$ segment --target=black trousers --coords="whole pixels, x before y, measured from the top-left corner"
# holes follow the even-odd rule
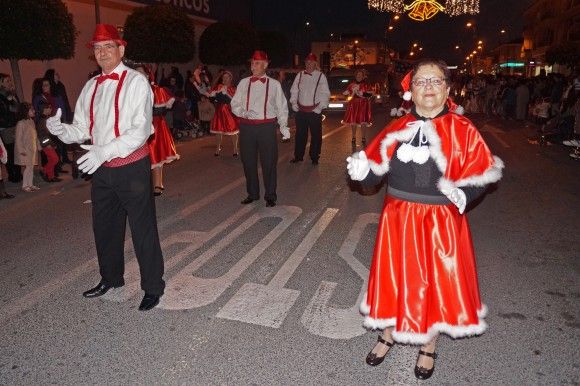
[[[128,217],[135,252],[139,265],[141,280],[141,288],[148,294],[163,295],[165,284],[162,278],[164,271],[163,258],[158,233],[154,198],[151,185],[150,157],[146,157],[138,161],[121,167],[114,168],[101,166],[94,174],[92,178],[92,204],[93,228],[101,277],[103,281],[110,285],[117,286],[124,284],[124,247],[126,223]]]
[[[303,159],[308,138],[308,130],[310,129],[311,140],[309,153],[311,160],[316,161],[319,159],[321,150],[322,140],[322,115],[314,112],[306,112],[298,111],[295,119],[297,131],[296,129],[294,159]]]
[[[240,123],[240,147],[241,159],[243,164],[247,191],[249,197],[255,200],[260,199],[260,189],[258,175],[258,156],[259,156],[265,191],[264,200],[276,200],[278,150],[277,137],[277,123],[265,123],[252,125],[248,124]]]

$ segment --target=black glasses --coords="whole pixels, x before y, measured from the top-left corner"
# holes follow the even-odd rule
[[[444,84],[446,80],[445,78],[440,78],[434,77],[429,79],[423,78],[418,78],[412,81],[412,84],[417,87],[424,87],[428,84],[430,84],[433,86],[439,87],[443,85]]]

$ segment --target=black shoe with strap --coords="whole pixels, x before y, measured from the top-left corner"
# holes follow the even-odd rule
[[[414,370],[416,378],[421,380],[425,380],[429,379],[432,375],[434,371],[434,362],[432,367],[429,369],[416,365]],[[419,352],[419,356],[423,355],[424,356],[431,357],[434,361],[437,357],[437,353],[431,353],[420,350]]]
[[[387,351],[384,356],[379,356],[371,351],[367,356],[366,359],[366,363],[371,366],[376,366],[382,363],[384,359],[390,350],[394,345],[394,342],[389,342],[385,340],[380,336],[378,336],[377,342],[385,345],[389,348]]]

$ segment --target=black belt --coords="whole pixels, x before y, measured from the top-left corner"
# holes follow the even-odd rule
[[[407,201],[426,204],[441,205],[446,205],[451,203],[447,197],[443,195],[426,195],[408,192],[399,190],[388,185],[387,191],[387,195],[391,196],[395,198]]]

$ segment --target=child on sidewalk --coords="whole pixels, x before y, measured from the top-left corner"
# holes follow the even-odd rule
[[[210,129],[210,123],[213,117],[215,112],[215,108],[206,95],[201,95],[201,99],[198,104],[200,124],[202,130],[205,135],[209,135]]]
[[[35,111],[31,104],[25,102],[20,104],[18,112],[18,122],[16,126],[15,141],[15,165],[22,165],[23,177],[22,190],[26,192],[30,192],[40,189],[33,184],[33,176],[34,166],[38,164],[38,156],[40,148],[34,121]]]
[[[42,170],[43,175],[46,179],[47,182],[58,182],[62,180],[56,176],[55,169],[59,161],[59,157],[55,149],[55,145],[46,126],[46,121],[51,115],[52,108],[50,104],[41,104],[41,117],[37,124],[37,133],[41,148],[42,148],[42,153],[46,156],[47,162],[43,165]]]

